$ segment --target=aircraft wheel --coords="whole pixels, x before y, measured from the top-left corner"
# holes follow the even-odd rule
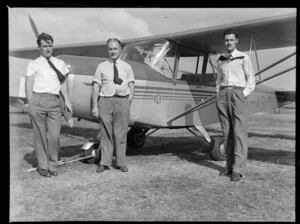
[[[95,154],[95,157],[89,158],[82,160],[83,163],[92,164],[96,164],[94,163],[100,162],[100,151],[98,150],[99,146],[100,143],[98,142],[91,143],[89,142],[82,146],[81,153],[81,155],[79,156],[84,157],[89,156],[93,154]]]
[[[225,146],[221,137],[215,137],[211,140],[214,141],[214,145],[212,146],[212,150],[210,154],[211,158],[217,161],[222,161],[226,160],[226,157]]]
[[[143,129],[132,128],[128,131],[127,136],[127,143],[129,147],[134,148],[141,148],[145,143],[146,138]]]

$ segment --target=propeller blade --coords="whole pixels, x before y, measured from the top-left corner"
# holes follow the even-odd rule
[[[36,37],[37,39],[39,34],[39,33],[37,28],[31,16],[29,15],[28,14],[29,18],[30,24]]]

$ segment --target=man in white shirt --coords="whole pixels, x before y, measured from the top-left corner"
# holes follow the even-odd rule
[[[100,138],[101,160],[96,172],[102,172],[106,170],[111,166],[114,152],[115,151],[116,166],[123,172],[127,172],[126,161],[127,133],[129,123],[130,107],[134,94],[134,84],[135,80],[132,68],[130,65],[119,58],[122,48],[122,44],[117,38],[107,40],[109,59],[106,61],[99,64],[96,70],[93,80],[92,103],[92,115],[97,118],[100,118]],[[99,95],[100,96],[99,103],[98,101]]]
[[[247,97],[255,90],[255,79],[252,66],[251,61],[248,55],[237,50],[236,46],[238,42],[238,32],[234,30],[226,30],[223,34],[225,46],[228,52],[218,58],[218,74],[216,82],[217,100],[217,107],[223,134],[223,139],[226,150],[226,171],[219,174],[229,176],[231,181],[239,181],[242,177],[241,173],[246,164],[248,150],[247,135],[247,120],[246,116],[247,110]]]
[[[65,63],[61,60],[52,56],[53,48],[53,38],[49,34],[43,33],[38,36],[37,42],[41,55],[36,59],[30,62],[27,67],[26,74],[25,90],[27,99],[29,103],[29,114],[33,128],[34,136],[34,146],[37,157],[39,174],[45,177],[58,176],[56,164],[58,160],[59,144],[59,137],[61,126],[61,121],[62,111],[59,99],[60,90],[64,97],[65,105],[72,114],[72,106],[67,93],[65,80],[66,76],[69,72]]]

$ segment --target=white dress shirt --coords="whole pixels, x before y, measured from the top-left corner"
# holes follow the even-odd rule
[[[217,92],[219,91],[221,86],[235,86],[244,87],[243,93],[246,98],[250,93],[254,91],[255,87],[255,78],[251,61],[248,55],[235,49],[231,54],[233,58],[243,56],[245,57],[243,59],[227,60],[221,61],[220,59],[218,62],[218,67],[216,84],[216,88]],[[223,55],[228,58],[229,54],[227,53]]]
[[[60,82],[55,71],[52,69],[48,62],[46,58],[42,56],[41,56],[36,59],[32,61],[28,64],[26,72],[26,76],[33,76],[34,80],[33,85],[33,92],[42,93],[49,93],[59,95],[60,89]],[[69,71],[64,61],[54,57],[50,57],[51,62],[52,62],[57,69],[64,75],[65,75],[70,72]]]
[[[118,74],[119,76],[123,81],[121,85],[116,84],[113,82],[114,76],[114,70],[113,68],[114,64],[112,61],[108,60],[103,62],[99,64],[94,75],[92,83],[93,82],[97,82],[100,86],[101,88],[99,94],[100,96],[109,97],[116,95],[122,96],[126,96],[130,93],[128,83],[133,82],[135,82],[134,76],[131,65],[130,65],[122,60],[117,58],[116,62],[116,66],[118,70]]]

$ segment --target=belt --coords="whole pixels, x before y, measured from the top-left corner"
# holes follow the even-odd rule
[[[221,86],[220,88],[221,90],[226,89],[242,90],[246,87],[234,86]]]
[[[59,97],[59,95],[58,94],[48,93],[44,93],[34,92],[32,93],[36,95],[47,96],[52,96]]]
[[[116,95],[118,94],[111,96],[104,96],[104,98],[127,98],[130,96],[128,95],[124,95],[126,96]]]

